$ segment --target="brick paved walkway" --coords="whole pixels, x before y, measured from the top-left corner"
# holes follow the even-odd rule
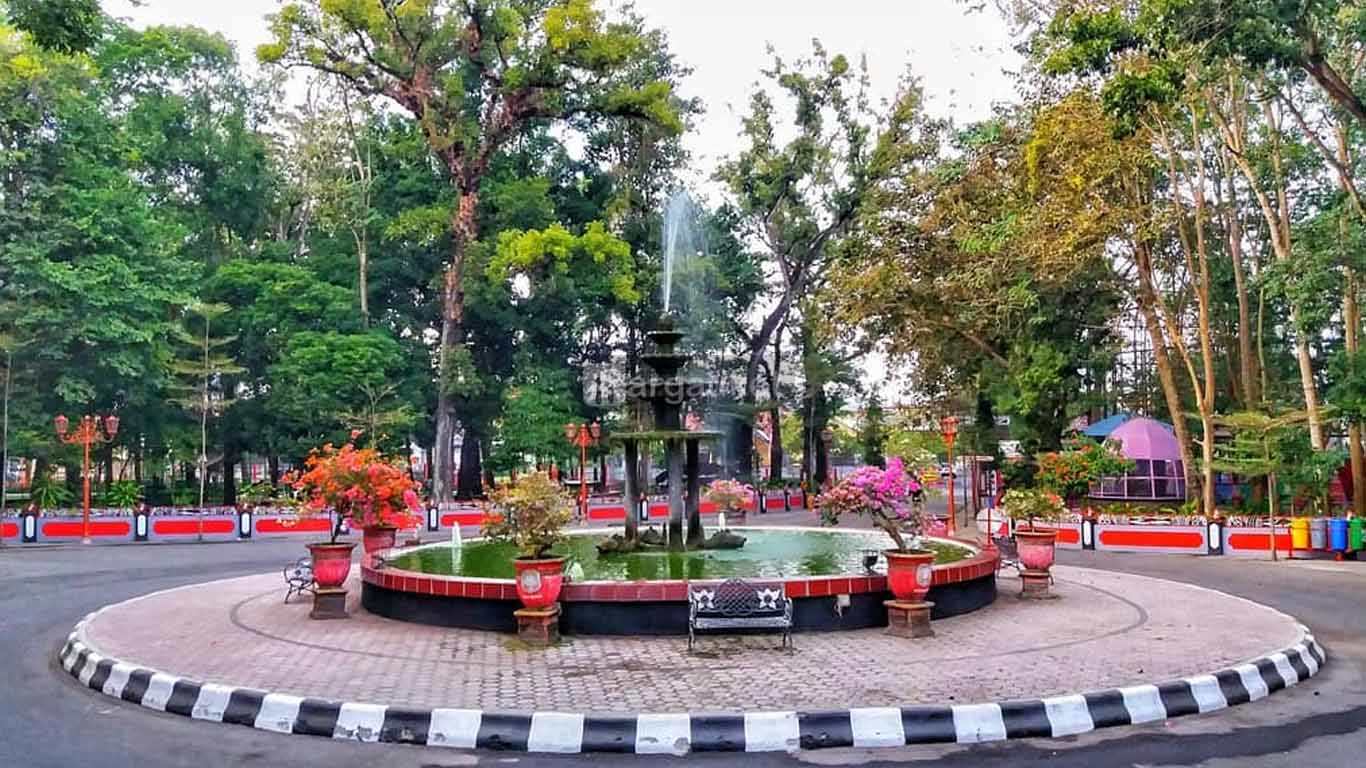
[[[359,584],[353,583],[350,621],[310,622],[306,602],[282,606],[284,587],[278,574],[244,577],[160,593],[106,609],[87,625],[85,641],[106,656],[200,680],[338,700],[487,709],[593,712],[835,708],[923,703],[950,704],[1044,696],[1169,679],[1206,672],[1293,644],[1300,638],[1295,621],[1270,609],[1200,588],[1138,576],[1056,566],[1058,600],[1030,604],[1015,599],[1019,581],[1002,577],[998,602],[980,612],[935,622],[935,638],[911,641],[888,637],[879,630],[798,634],[792,651],[777,650],[777,637],[704,638],[690,655],[684,638],[574,637],[553,650],[527,650],[508,635],[410,624],[374,617],[356,606]]]

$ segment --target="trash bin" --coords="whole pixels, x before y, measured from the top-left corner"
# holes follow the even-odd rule
[[[1317,550],[1326,550],[1328,545],[1327,528],[1327,519],[1320,517],[1310,518],[1309,524],[1310,536],[1310,548]]]
[[[1309,522],[1308,518],[1302,517],[1294,517],[1290,522],[1291,544],[1292,549],[1303,550],[1309,549],[1310,543]]]
[[[1329,548],[1335,551],[1346,551],[1348,548],[1348,521],[1344,518],[1333,518],[1328,521],[1329,531]]]
[[[1363,520],[1360,518],[1354,518],[1349,521],[1349,549],[1358,551],[1363,549]]]

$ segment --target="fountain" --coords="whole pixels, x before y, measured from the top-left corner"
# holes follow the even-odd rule
[[[705,535],[700,513],[699,446],[701,441],[722,438],[722,433],[685,429],[683,423],[684,406],[692,398],[705,393],[705,385],[684,379],[681,373],[689,357],[676,349],[684,334],[675,330],[672,316],[664,315],[656,329],[646,334],[654,349],[639,356],[652,373],[635,377],[626,386],[636,420],[635,429],[613,433],[612,439],[623,446],[626,467],[624,489],[626,516],[624,532],[601,543],[598,548],[601,553],[632,552],[642,547],[667,546],[671,551],[738,548],[744,545],[744,537],[722,529],[708,539]],[[640,504],[644,503],[639,468],[640,449],[651,442],[663,442],[668,480],[667,495],[669,516],[665,535],[661,536],[651,529],[641,534],[638,528]],[[652,425],[646,430],[642,413],[648,404]]]
[[[648,348],[639,356],[643,369],[625,384],[628,420],[608,438],[621,445],[625,456],[624,524],[619,533],[599,527],[574,531],[555,551],[568,559],[567,580],[560,597],[560,628],[567,634],[687,634],[687,585],[690,581],[738,578],[780,580],[793,603],[797,630],[855,629],[887,625],[887,578],[864,555],[887,548],[885,532],[843,529],[728,527],[719,513],[715,534],[705,535],[699,470],[701,442],[724,438],[724,432],[685,429],[688,406],[710,390],[706,384],[689,378],[686,370],[693,357],[679,348],[686,335],[680,324],[696,329],[709,312],[704,287],[689,262],[703,252],[692,205],[684,192],[671,197],[664,215],[662,315],[655,329],[646,333]],[[385,558],[381,567],[362,563],[362,603],[369,612],[396,619],[446,626],[513,632],[518,601],[513,575],[514,547],[504,542],[463,540],[452,530],[452,541],[408,549]],[[975,610],[995,600],[995,557],[957,541],[926,541],[936,555],[932,593],[935,619]],[[667,475],[667,522],[663,530],[639,529],[649,510],[641,464],[651,446],[663,445]]]

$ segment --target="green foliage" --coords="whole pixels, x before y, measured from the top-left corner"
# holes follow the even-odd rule
[[[1108,443],[1102,445],[1092,440],[1084,438],[1070,441],[1063,451],[1046,453],[1037,458],[1038,468],[1033,480],[1041,489],[1060,495],[1067,500],[1079,500],[1087,494],[1091,486],[1102,478],[1122,476],[1134,468],[1134,462],[1124,457],[1118,450],[1118,446]]]
[[[885,468],[886,464],[885,449],[888,439],[888,432],[884,412],[879,399],[871,394],[865,406],[863,420],[858,433],[862,451],[862,460],[864,464]]]
[[[53,470],[33,477],[29,488],[30,500],[39,509],[54,509],[67,505],[73,499],[73,495],[64,482],[57,481]]]
[[[496,471],[507,472],[523,469],[529,461],[562,461],[575,457],[577,453],[564,437],[564,424],[581,421],[577,412],[577,405],[571,394],[568,378],[563,370],[538,366],[524,357],[510,385],[503,392],[501,415],[496,424],[494,448],[488,462]]]
[[[105,506],[123,509],[129,509],[137,505],[142,499],[143,492],[141,484],[132,480],[121,480],[110,484],[101,496],[101,503]]]
[[[1059,520],[1066,514],[1066,508],[1061,497],[1054,492],[1035,488],[1010,488],[1004,495],[1001,503],[1005,514],[1012,519],[1019,521],[1027,521],[1032,529],[1035,522],[1051,522]]]
[[[28,32],[40,47],[61,53],[68,54],[84,52],[94,46],[100,35],[103,17],[98,0],[7,0],[10,22],[17,28]]]
[[[629,303],[639,302],[640,296],[634,286],[634,264],[628,243],[608,233],[602,222],[592,222],[582,234],[576,236],[557,223],[543,230],[511,230],[500,233],[496,254],[486,268],[490,279],[503,280],[518,274],[532,277],[533,291],[542,280],[566,280],[576,284],[580,291],[589,296]]]
[[[547,557],[554,546],[564,539],[564,529],[573,519],[574,505],[570,496],[558,484],[541,472],[521,476],[516,483],[502,486],[490,494],[491,508],[486,516],[482,532],[485,537],[497,541],[507,541],[515,544],[522,558],[535,559]]]

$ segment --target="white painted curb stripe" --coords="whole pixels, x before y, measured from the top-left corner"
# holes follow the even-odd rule
[[[1052,736],[1057,737],[1084,733],[1094,730],[1094,723],[1085,698],[1080,694],[1043,699],[1046,714],[1052,728]]]
[[[1126,708],[1129,712],[1131,723],[1136,724],[1166,719],[1167,714],[1156,685],[1141,685],[1120,689]]]
[[[141,705],[159,711],[164,711],[178,678],[164,673],[156,672],[150,678],[148,687],[142,698]]]
[[[482,711],[469,709],[438,708],[432,710],[427,742],[428,746],[434,746],[473,749],[476,745],[478,732],[482,721]]]
[[[796,752],[800,746],[800,736],[798,720],[795,712],[760,712],[744,714],[745,752],[781,751]]]
[[[332,738],[354,740],[368,743],[378,741],[383,725],[384,717],[387,707],[383,705],[347,702],[342,704]]]
[[[583,715],[557,712],[537,712],[532,715],[527,747],[528,752],[569,753],[577,753],[581,751],[583,734]]]
[[[1269,695],[1269,688],[1261,676],[1260,672],[1254,664],[1243,664],[1232,668],[1239,674],[1244,686],[1248,692],[1250,701],[1256,701]]]
[[[221,722],[225,710],[228,704],[233,688],[211,683],[205,683],[201,687],[191,715],[193,718],[217,722]]]
[[[685,754],[690,750],[691,742],[690,716],[685,713],[672,713],[668,714],[642,714],[638,716],[635,752],[641,754]]]
[[[1203,675],[1186,680],[1199,707],[1200,714],[1227,708],[1228,703],[1216,678],[1212,675]]]
[[[858,708],[849,710],[854,747],[905,746],[905,734],[900,708],[887,708]]]
[[[1273,654],[1269,657],[1280,674],[1287,688],[1298,683],[1299,679],[1298,675],[1290,663],[1287,656],[1282,652],[1278,652]]]
[[[273,693],[265,695],[253,726],[258,729],[282,733],[292,733],[294,725],[298,718],[302,697],[284,694]]]
[[[119,662],[113,665],[102,691],[105,695],[120,698],[131,674],[137,668],[131,665]]]
[[[994,702],[985,704],[959,705],[951,707],[957,743],[975,743],[1007,739],[1007,735],[1000,706]]]

